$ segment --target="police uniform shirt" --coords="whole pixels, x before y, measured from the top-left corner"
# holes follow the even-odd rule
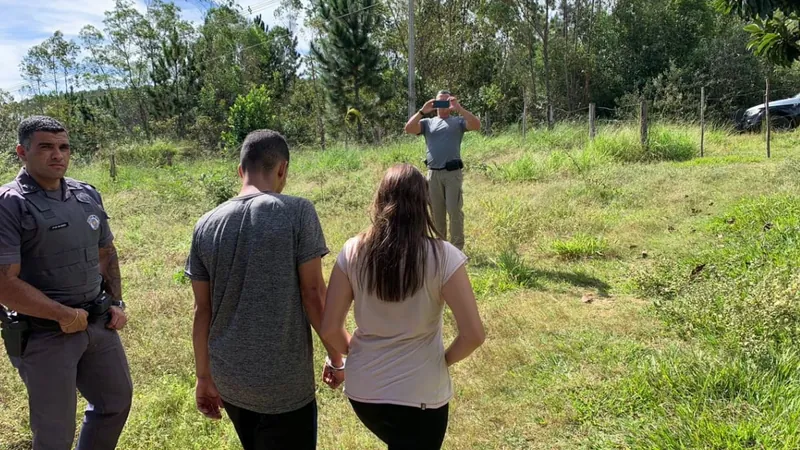
[[[68,178],[62,179],[61,192],[47,192],[22,168],[14,181],[0,187],[0,265],[21,264],[20,278],[41,291],[51,299],[70,306],[77,306],[96,298],[101,290],[102,277],[99,270],[99,248],[108,246],[114,238],[108,223],[108,217],[104,210],[101,196],[91,185]]]

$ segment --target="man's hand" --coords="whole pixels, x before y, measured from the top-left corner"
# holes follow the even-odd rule
[[[223,403],[215,384],[212,379],[203,377],[197,379],[196,390],[196,401],[197,409],[205,416],[214,420],[218,420],[222,418],[221,409],[225,409]]]
[[[435,99],[431,99],[424,104],[422,108],[422,113],[427,114],[432,113],[435,109],[433,106]]]
[[[461,106],[456,97],[450,96],[451,110],[456,112],[464,118],[466,122],[466,131],[471,131],[480,130],[481,126],[480,120],[475,116],[463,107]]]
[[[124,311],[120,307],[114,306],[109,307],[109,311],[111,318],[107,326],[108,329],[117,330],[122,330],[126,325],[128,320],[126,315]]]
[[[336,370],[325,363],[323,373],[323,381],[332,389],[337,389],[345,380],[345,370]]]
[[[59,325],[62,331],[66,334],[71,334],[85,331],[88,325],[88,312],[82,309],[67,308],[69,309],[63,318],[58,320]]]
[[[462,108],[456,97],[451,96],[449,99],[450,103],[450,109],[455,112],[459,112]]]

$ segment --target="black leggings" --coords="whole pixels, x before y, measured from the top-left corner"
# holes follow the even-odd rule
[[[270,415],[257,413],[223,402],[227,414],[233,423],[244,450],[312,450],[316,448],[317,440],[317,405],[315,400],[297,410],[281,414]]]
[[[350,401],[356,414],[365,426],[388,446],[388,450],[440,450],[447,430],[449,405],[434,409],[426,409],[388,404],[377,404],[363,403],[351,400]]]

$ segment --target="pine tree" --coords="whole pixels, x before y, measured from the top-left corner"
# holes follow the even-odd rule
[[[330,101],[335,105],[342,118],[351,107],[362,113],[367,104],[362,97],[365,89],[375,92],[379,91],[382,82],[381,73],[382,69],[380,50],[371,38],[381,25],[377,9],[376,0],[318,0],[315,7],[320,23],[321,38],[312,44],[311,51],[320,63],[322,80],[326,87]],[[362,137],[362,123],[358,121],[358,138]]]
[[[178,137],[183,137],[193,109],[197,105],[197,100],[202,84],[201,79],[202,65],[197,62],[190,46],[183,42],[176,29],[172,31],[168,41],[161,44],[162,51],[155,63],[151,76],[152,85],[149,92],[156,117],[160,119],[172,118],[177,116],[176,131]]]

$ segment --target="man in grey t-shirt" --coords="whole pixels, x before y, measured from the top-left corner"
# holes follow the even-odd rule
[[[224,407],[234,424],[244,449],[316,449],[317,411],[315,397],[312,338],[309,325],[320,331],[326,288],[321,269],[321,258],[329,253],[314,206],[307,200],[280,194],[286,183],[289,159],[288,145],[280,134],[266,129],[249,133],[242,146],[239,173],[243,183],[240,194],[204,215],[195,227],[186,273],[191,279],[195,298],[194,341],[197,376],[196,398],[198,409],[209,418],[221,418],[220,408]],[[342,355],[328,347],[329,361],[326,370],[343,367]],[[343,372],[337,372],[337,379],[328,383],[334,388],[343,380]]]
[[[479,119],[460,105],[457,99],[445,90],[439,92],[435,100],[430,100],[411,118],[405,126],[406,133],[425,136],[427,150],[426,161],[428,168],[428,178],[434,224],[443,237],[447,239],[447,215],[450,220],[450,242],[462,251],[464,247],[463,200],[462,188],[463,178],[460,152],[463,134],[468,131],[479,130],[481,126]],[[435,108],[433,103],[437,101],[447,103],[448,107]],[[422,118],[431,112],[435,109],[438,117],[430,118]],[[461,117],[450,116],[451,111],[457,112]]]

